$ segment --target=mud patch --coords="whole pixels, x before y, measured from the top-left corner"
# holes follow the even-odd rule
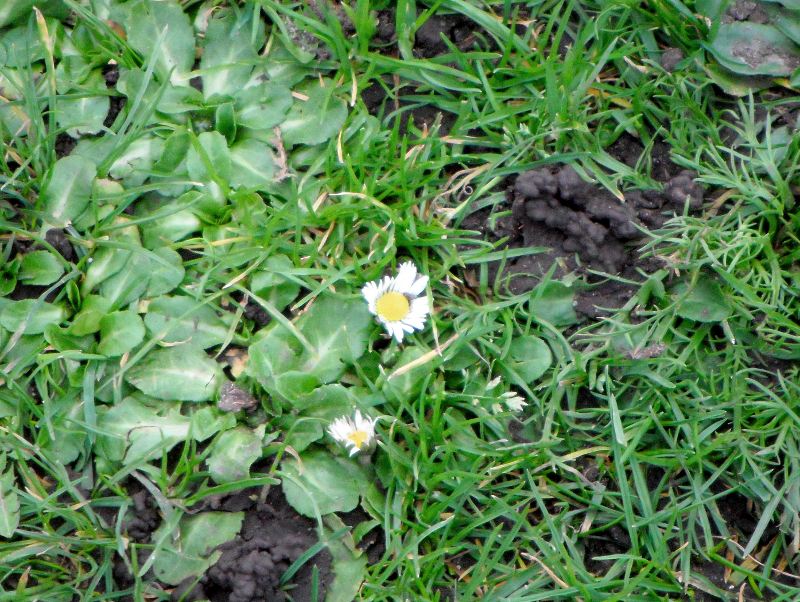
[[[800,60],[797,56],[784,51],[760,39],[754,38],[745,42],[738,43],[733,47],[732,54],[736,57],[740,59],[752,68],[758,68],[765,64],[780,64],[788,71],[796,69],[800,64]]]
[[[670,161],[667,147],[657,145],[650,155],[652,177],[664,184],[662,190],[630,190],[625,192],[623,202],[602,186],[582,179],[571,166],[560,164],[528,171],[518,175],[507,189],[507,203],[499,208],[501,217],[494,219],[489,209],[473,213],[462,222],[462,227],[479,231],[489,240],[508,238],[503,248],[546,247],[547,251],[510,260],[506,265],[502,278],[508,277],[507,290],[515,295],[534,288],[555,263],[556,279],[574,271],[593,287],[576,295],[577,311],[589,317],[599,316],[604,308],[616,309],[624,305],[636,288],[632,283],[601,279],[589,272],[595,271],[620,276],[626,280],[641,281],[640,271],[649,273],[661,267],[656,260],[642,258],[637,250],[645,236],[643,230],[660,228],[673,214],[682,212],[686,204],[692,210],[699,209],[703,200],[703,189],[695,182],[693,173],[682,170]],[[632,138],[626,136],[609,148],[609,153],[630,165],[635,165],[644,148]],[[492,280],[498,275],[499,263],[489,265],[489,275]]]
[[[288,505],[279,488],[272,488],[265,501],[259,501],[260,488],[251,488],[227,494],[206,497],[200,505],[192,509],[193,513],[210,511],[245,512],[242,528],[236,538],[218,547],[222,554],[219,560],[201,576],[189,578],[175,588],[158,582],[151,570],[144,577],[145,581],[157,584],[162,591],[170,592],[170,600],[177,601],[207,600],[211,602],[279,602],[283,601],[304,602],[311,601],[315,587],[321,601],[333,580],[332,558],[327,549],[323,549],[301,567],[288,584],[281,584],[281,578],[292,563],[318,542],[316,523],[298,514]],[[131,508],[123,523],[123,532],[134,542],[141,544],[152,544],[152,535],[162,521],[158,508],[150,493],[137,484],[131,483]],[[126,564],[120,557],[114,562],[114,577],[118,587],[127,588],[135,582]],[[143,546],[137,550],[140,567],[147,560],[150,550]]]
[[[245,511],[244,523],[237,538],[221,546],[222,556],[218,562],[208,570],[200,583],[204,596],[212,602],[254,602],[287,600],[286,592],[280,583],[282,575],[296,559],[318,542],[315,522],[297,514],[287,503],[278,489],[273,489],[264,505],[251,500],[253,496],[245,496],[240,493],[222,504],[221,509],[234,508]],[[314,585],[312,581],[312,566],[316,565],[318,572],[317,590],[322,598],[333,580],[332,559],[328,551],[324,549],[302,567],[293,580],[293,585],[287,588],[291,598],[297,602],[310,600]]]

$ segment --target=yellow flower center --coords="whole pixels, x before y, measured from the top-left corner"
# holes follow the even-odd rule
[[[401,320],[407,316],[410,309],[410,305],[406,296],[398,292],[390,291],[381,296],[376,303],[376,308],[378,315],[388,321],[396,321]]]
[[[347,434],[347,439],[353,443],[357,449],[360,449],[366,444],[368,437],[367,433],[363,431],[354,431],[348,435]]]

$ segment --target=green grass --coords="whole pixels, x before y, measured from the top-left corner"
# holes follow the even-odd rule
[[[124,23],[117,2],[68,2],[43,24],[23,15],[13,25],[22,41],[0,61],[0,287],[0,523],[20,517],[11,537],[0,537],[0,600],[168,600],[170,595],[147,574],[146,552],[179,549],[179,523],[210,495],[297,478],[293,449],[312,466],[317,452],[344,459],[343,451],[321,435],[335,408],[358,406],[379,419],[377,450],[368,464],[341,461],[364,479],[357,492],[369,519],[351,530],[354,542],[375,531],[386,552],[366,567],[339,549],[334,563],[364,600],[648,600],[737,598],[795,600],[800,594],[797,534],[800,530],[800,414],[797,181],[800,145],[775,118],[797,94],[791,87],[734,98],[721,92],[704,67],[713,62],[701,43],[708,27],[689,2],[467,2],[353,2],[345,6],[357,35],[349,34],[327,3],[239,2],[195,39],[212,57],[253,44],[252,50],[216,64],[194,64],[194,48],[169,47],[190,63],[170,73],[224,88],[211,99],[172,85],[162,54],[144,52],[135,35],[121,36],[108,20]],[[642,253],[666,260],[623,308],[603,320],[577,323],[570,319],[573,289],[546,282],[532,293],[512,297],[489,275],[488,262],[535,251],[496,248],[460,227],[464,218],[479,207],[508,212],[504,191],[515,174],[537,166],[566,162],[614,192],[655,185],[647,152],[633,169],[604,150],[622,134],[669,144],[674,162],[694,171],[711,193],[701,214],[676,216],[644,243]],[[357,290],[409,258],[429,277],[434,316],[405,346],[387,345],[364,309]],[[51,184],[57,144],[82,98],[97,134],[84,135],[76,151],[96,170],[96,181],[63,229],[76,256],[65,261],[44,233],[61,188]],[[180,349],[187,336],[207,340],[208,357],[220,359],[231,349],[250,355],[247,370],[223,373],[212,364],[178,382],[199,386],[197,397],[177,402],[167,379],[140,387],[160,350]],[[413,32],[432,14],[458,14],[473,22],[477,45],[421,60],[413,52]],[[248,128],[245,113],[256,105],[231,98],[262,64],[274,85],[275,126]],[[124,531],[133,483],[155,499],[164,528],[148,543],[135,543]],[[105,97],[121,93],[89,78],[111,59],[128,71],[126,106],[110,126],[101,126]],[[221,380],[233,379],[261,401],[254,414],[227,415],[214,408]],[[401,127],[399,116],[417,106],[433,106],[452,117],[451,129]],[[529,380],[517,346],[531,337],[544,342],[553,358]],[[375,11],[392,6],[397,46],[368,41],[376,29]],[[255,456],[237,449],[221,475],[210,467],[228,451],[218,441],[255,441]],[[370,114],[360,94],[376,83],[387,93],[381,120]],[[21,264],[31,245],[50,252],[61,272]],[[492,408],[502,393],[514,390],[529,404],[519,416]],[[687,66],[669,74],[658,65],[665,46],[681,47]],[[692,303],[721,308],[724,317],[709,323],[695,320]],[[38,276],[42,282],[28,308],[10,300]],[[197,28],[209,3],[180,2]],[[133,585],[122,585],[112,569],[118,557],[132,570]],[[332,296],[348,314],[322,315],[313,309]],[[338,530],[336,519],[317,517],[322,540]],[[182,299],[172,315],[154,301],[165,295]],[[98,320],[119,311],[125,328],[143,327],[139,340],[117,322]],[[271,322],[262,329],[246,305],[261,307]],[[242,165],[269,154],[275,158],[250,173]],[[89,316],[90,294],[111,301]],[[418,367],[392,379],[389,375],[421,357]],[[304,116],[298,95],[318,104]],[[288,177],[278,178],[285,145]],[[363,354],[348,356],[351,335]],[[164,330],[153,321],[164,314],[172,319]],[[288,110],[300,126],[283,125]],[[312,122],[318,113],[336,128]],[[54,51],[42,42],[59,35]]]

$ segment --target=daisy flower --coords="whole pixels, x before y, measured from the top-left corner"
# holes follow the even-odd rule
[[[512,391],[502,394],[503,400],[510,411],[515,412],[520,412],[528,405],[523,398]]]
[[[374,427],[377,420],[364,417],[359,410],[356,410],[353,419],[347,416],[340,417],[333,421],[328,428],[328,432],[334,439],[347,447],[350,447],[350,457],[361,451],[369,447],[375,437]]]
[[[362,293],[368,304],[369,310],[385,328],[390,336],[394,336],[398,342],[402,342],[404,335],[423,328],[427,315],[431,312],[427,296],[418,296],[424,291],[428,281],[428,276],[418,274],[415,265],[411,262],[405,262],[399,266],[397,275],[393,277],[386,276],[380,280],[367,283],[362,289]]]

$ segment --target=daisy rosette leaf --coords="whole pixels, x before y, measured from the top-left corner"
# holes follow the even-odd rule
[[[335,381],[356,361],[363,355],[366,349],[370,319],[368,311],[361,300],[321,296],[290,326],[275,321],[250,347],[250,359],[248,370],[267,391],[287,399],[308,394],[317,386]]]
[[[371,419],[362,415],[360,411],[356,410],[352,419],[348,416],[342,416],[333,421],[328,428],[328,433],[338,442],[345,446],[349,451],[349,455],[352,456],[371,447],[375,439],[375,435],[374,426],[378,419]]]
[[[425,322],[430,311],[429,300],[423,294],[428,282],[428,276],[419,274],[415,265],[411,262],[405,262],[399,266],[397,275],[393,277],[385,276],[380,280],[367,283],[362,289],[362,293],[368,304],[369,310],[384,327],[389,335],[394,337],[398,343],[402,342],[405,335],[424,328]]]
[[[345,457],[334,457],[326,451],[317,449],[304,452],[299,458],[289,457],[281,462],[281,485],[287,501],[296,511],[305,516],[313,518],[336,512],[348,512],[357,507],[360,497],[369,493],[370,481],[364,467]]]

